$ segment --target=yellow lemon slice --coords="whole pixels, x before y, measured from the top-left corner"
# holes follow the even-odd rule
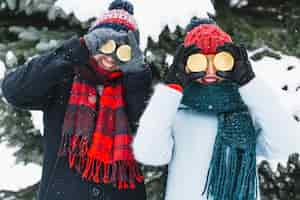
[[[199,54],[194,54],[189,56],[187,61],[186,70],[188,72],[198,72],[205,71],[207,67],[207,59],[205,55],[201,54],[197,53]]]
[[[114,40],[108,40],[100,49],[101,52],[105,54],[110,54],[114,52],[116,48],[116,44]]]
[[[216,55],[214,59],[214,64],[215,66],[218,71],[231,71],[233,69],[234,65],[234,59],[232,55],[230,53],[226,52],[221,52],[217,54]]]
[[[116,54],[117,52],[117,56],[119,59],[120,60],[124,62],[129,62],[127,61],[131,60],[132,55],[131,48],[129,45],[123,45],[118,48]]]

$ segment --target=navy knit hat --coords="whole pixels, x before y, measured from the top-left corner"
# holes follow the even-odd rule
[[[128,32],[129,30],[134,31],[138,29],[136,21],[134,17],[133,16],[134,12],[134,8],[132,4],[130,2],[122,0],[116,0],[111,3],[109,7],[109,11],[105,13],[97,19],[95,23],[90,28],[89,32],[98,28],[111,28],[117,31],[124,31]]]

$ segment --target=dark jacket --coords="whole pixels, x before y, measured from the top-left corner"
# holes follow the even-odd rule
[[[59,158],[57,155],[58,149],[61,142],[61,132],[66,108],[74,75],[74,66],[79,65],[83,66],[87,65],[89,56],[87,48],[76,38],[72,38],[55,50],[38,57],[23,65],[18,67],[15,71],[7,75],[2,84],[3,93],[9,103],[22,109],[39,110],[43,111],[44,132],[43,141],[44,156],[42,177],[40,187],[38,198],[40,200],[121,200],[145,200],[145,191],[144,184],[138,185],[136,190],[130,190],[120,191],[110,185],[95,184],[82,180],[80,176],[75,172],[69,168],[65,158]],[[140,115],[145,106],[145,101],[149,93],[151,82],[151,74],[150,69],[146,71],[132,74],[126,74],[123,79],[126,93],[125,97],[127,104],[127,113],[131,127],[135,129]]]

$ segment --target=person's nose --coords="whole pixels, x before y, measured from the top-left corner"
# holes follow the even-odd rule
[[[106,56],[106,58],[109,62],[113,62],[114,61],[112,57],[113,56]]]
[[[207,75],[216,75],[216,69],[212,60],[208,59],[208,64],[206,72]]]

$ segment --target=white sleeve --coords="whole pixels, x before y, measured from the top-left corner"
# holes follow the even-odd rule
[[[182,94],[178,91],[167,86],[162,84],[158,84],[155,88],[154,93],[150,100],[148,105],[140,120],[139,125],[136,136],[133,142],[133,147],[135,159],[143,164],[157,166],[164,165],[168,164],[172,157],[173,147],[174,143],[172,135],[172,125],[182,98]]]
[[[300,152],[300,124],[296,122],[290,114],[283,107],[279,100],[279,96],[275,94],[272,88],[268,87],[265,82],[258,77],[257,77],[239,90],[242,97],[245,102],[249,107],[251,113],[254,117],[254,121],[261,129],[261,131],[258,140],[257,148],[257,152],[258,156],[262,156],[268,159],[287,159],[290,154],[293,153]]]

